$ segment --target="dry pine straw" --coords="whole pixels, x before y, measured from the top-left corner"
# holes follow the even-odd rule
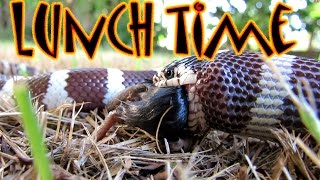
[[[53,111],[45,111],[36,104],[39,123],[43,128],[43,132],[48,149],[48,157],[51,161],[51,167],[56,179],[106,179],[111,177],[115,179],[197,179],[278,179],[318,179],[320,175],[320,161],[316,153],[319,153],[319,148],[309,136],[300,137],[289,133],[284,129],[272,132],[277,136],[279,143],[232,135],[217,131],[212,131],[195,147],[193,152],[169,153],[161,154],[157,148],[155,138],[141,129],[130,127],[120,124],[115,126],[97,143],[95,138],[99,126],[104,121],[103,116],[95,111],[89,113],[77,112],[65,108],[73,109],[71,105],[65,105]],[[19,113],[15,107],[7,107],[1,104],[0,117],[0,179],[36,179],[37,175],[32,164],[32,157],[28,143],[21,124]]]
[[[278,177],[315,179],[319,178],[319,167],[308,158],[305,151],[312,147],[312,152],[318,152],[319,148],[301,142],[312,142],[309,137],[298,138],[299,144],[303,144],[304,151],[297,144],[294,137],[284,130],[274,131],[278,138],[280,143],[276,143],[226,134],[221,132],[213,131],[196,147],[192,153],[175,153],[159,154],[154,137],[140,129],[118,125],[113,127],[102,140],[96,143],[95,136],[99,125],[103,120],[101,115],[97,115],[96,111],[85,113],[67,110],[65,105],[53,111],[43,111],[40,106],[37,111],[40,125],[44,130],[44,136],[49,150],[48,156],[51,160],[55,178],[60,179],[105,179],[109,177],[120,179],[126,178],[139,179],[139,178],[162,179],[169,177],[173,179],[201,178],[244,179],[273,179]],[[0,112],[0,140],[1,144],[0,161],[0,179],[7,179],[16,178],[35,179],[36,175],[32,163],[32,158],[29,145],[20,122],[19,113],[13,108]]]

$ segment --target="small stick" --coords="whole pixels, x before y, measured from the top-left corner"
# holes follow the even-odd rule
[[[121,102],[134,99],[140,96],[137,95],[142,92],[146,92],[147,90],[147,86],[143,84],[138,84],[140,85],[137,85],[129,87],[122,91],[114,98],[107,104],[106,109],[109,111],[115,110],[120,104]]]
[[[117,112],[117,109],[122,101],[123,102],[130,100],[135,100],[141,97],[139,97],[139,93],[144,92],[146,92],[148,88],[145,84],[140,84],[133,86],[129,87],[122,91],[114,98],[107,104],[106,108],[109,112],[110,111],[106,117],[104,122],[100,125],[96,135],[96,140],[98,141],[102,140],[105,135],[111,128],[113,126],[119,121],[121,121],[120,116]]]
[[[96,140],[97,142],[103,139],[105,135],[110,129],[110,128],[114,126],[114,124],[118,122],[120,119],[118,113],[115,112],[117,111],[113,111],[109,112],[109,113],[105,119],[105,121],[100,125],[96,134]]]

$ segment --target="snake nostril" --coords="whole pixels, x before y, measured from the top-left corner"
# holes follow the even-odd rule
[[[159,76],[159,80],[161,78],[166,79],[165,75],[162,71],[160,75]]]
[[[158,82],[156,80],[156,76],[153,76],[153,83],[154,83]]]

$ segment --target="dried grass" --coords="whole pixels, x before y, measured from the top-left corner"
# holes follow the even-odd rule
[[[160,153],[157,146],[155,137],[138,128],[128,127],[122,124],[114,126],[100,141],[96,141],[97,130],[104,120],[103,115],[95,110],[89,113],[65,110],[75,105],[64,105],[53,111],[44,111],[41,106],[37,108],[38,117],[43,129],[45,140],[49,150],[48,157],[51,161],[55,179],[105,179],[109,178],[120,179],[241,179],[318,179],[320,175],[319,147],[309,136],[295,137],[284,129],[272,132],[278,137],[279,143],[232,135],[218,131],[212,131],[200,142],[193,152],[169,153]],[[22,127],[18,111],[13,107],[2,107],[0,114],[0,179],[36,179],[37,175],[32,164],[32,157],[28,143]]]
[[[112,127],[100,142],[95,140],[97,130],[104,119],[94,111],[87,113],[65,110],[66,106],[51,112],[40,109],[37,114],[44,130],[44,135],[49,151],[48,156],[51,160],[54,174],[57,179],[77,179],[81,178],[90,179],[106,179],[112,177],[116,179],[130,178],[137,179],[141,178],[160,179],[165,179],[169,177],[173,179],[200,179],[204,178],[211,179],[221,178],[226,179],[272,179],[283,178],[294,179],[298,178],[317,179],[320,172],[318,155],[319,149],[309,137],[296,138],[284,130],[274,131],[280,143],[277,143],[232,135],[217,131],[213,131],[207,135],[193,152],[169,154],[159,152],[157,147],[155,138],[141,129],[119,125]],[[35,178],[36,174],[33,168],[29,145],[20,122],[19,112],[12,110],[0,113],[0,129],[1,145],[0,160],[1,164],[0,173],[0,179],[8,179],[22,177],[29,179]]]

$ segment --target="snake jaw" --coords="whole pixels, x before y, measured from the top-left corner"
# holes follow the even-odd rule
[[[173,68],[174,76],[171,78],[166,78],[165,73],[169,68],[165,68],[153,77],[153,81],[156,87],[160,87],[179,86],[183,86],[187,93],[188,105],[188,129],[193,132],[200,133],[206,132],[209,128],[204,117],[205,114],[202,110],[202,106],[199,96],[196,91],[198,82],[198,76],[196,71],[189,67],[188,68],[185,64],[181,64],[174,68]]]
[[[159,79],[158,77],[154,77],[154,81],[155,86],[160,87],[165,87],[180,86],[184,85],[195,84],[197,80],[196,76],[197,75],[193,73],[191,74],[184,74],[183,76],[170,79]]]
[[[173,69],[174,75],[173,77],[169,78],[166,77],[165,74],[164,75],[166,69],[159,72],[153,77],[153,82],[155,86],[160,87],[165,87],[180,86],[192,84],[196,84],[197,78],[197,76],[195,72],[189,68],[185,68],[184,66],[181,66]]]
[[[185,72],[182,76],[181,75],[179,79],[180,83],[179,85],[183,85],[196,84],[197,80],[197,76],[196,73],[195,73],[191,70],[189,70],[189,72],[188,70],[186,74]]]

